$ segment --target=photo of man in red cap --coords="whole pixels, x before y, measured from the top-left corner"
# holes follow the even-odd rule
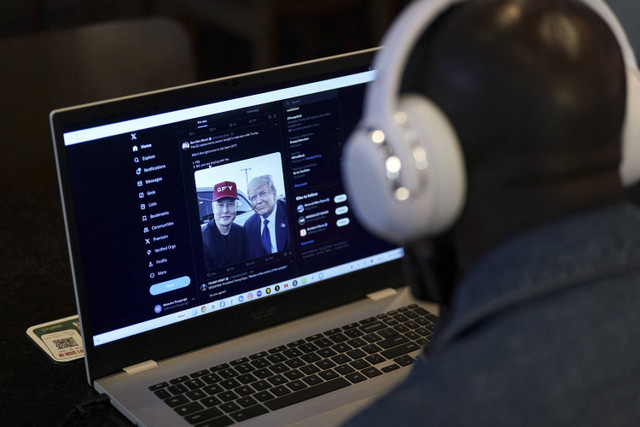
[[[240,262],[248,258],[248,247],[243,227],[234,223],[238,204],[238,190],[235,182],[225,181],[214,185],[212,203],[213,217],[204,228],[202,232],[205,262],[205,268],[210,271]]]

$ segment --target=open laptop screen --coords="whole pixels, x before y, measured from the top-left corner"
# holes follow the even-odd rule
[[[343,144],[360,118],[364,88],[376,75],[368,66],[372,51],[358,54],[221,80],[141,96],[54,112],[52,119],[77,290],[83,321],[85,343],[96,348],[115,342],[257,302],[307,288],[317,288],[352,273],[389,263],[402,257],[402,250],[373,238],[358,225],[353,216],[341,181],[339,164]],[[308,291],[300,296],[313,297]]]

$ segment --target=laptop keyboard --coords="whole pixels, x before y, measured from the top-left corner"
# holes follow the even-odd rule
[[[414,362],[414,352],[429,344],[437,317],[417,305],[407,306],[318,334],[239,359],[151,386],[149,389],[191,424],[199,427],[229,425],[358,383],[410,365]]]

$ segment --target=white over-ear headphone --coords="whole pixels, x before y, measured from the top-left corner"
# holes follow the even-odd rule
[[[442,13],[452,6],[469,0],[420,0],[409,5],[394,23],[383,39],[383,49],[375,56],[374,65],[378,71],[377,79],[367,87],[363,117],[345,147],[342,165],[343,175],[352,206],[357,217],[369,231],[388,241],[403,244],[446,231],[458,218],[463,208],[466,194],[466,174],[463,156],[456,133],[446,116],[435,103],[425,97],[417,95],[399,95],[401,80],[405,66],[416,42],[430,24]],[[623,160],[619,170],[623,182],[627,187],[640,181],[640,74],[633,50],[619,21],[602,0],[581,0],[605,20],[617,38],[623,54],[627,72],[627,106],[623,138]]]

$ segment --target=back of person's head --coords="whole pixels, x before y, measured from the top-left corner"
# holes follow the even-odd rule
[[[400,93],[393,94],[394,50],[408,47],[397,24],[391,29],[391,49],[382,52],[381,75],[369,89],[364,119],[346,147],[343,168],[356,215],[373,231],[407,245],[408,259],[421,267],[438,251],[424,245],[435,238],[448,255],[434,263],[448,283],[494,247],[522,231],[586,209],[620,201],[624,196],[619,171],[627,89],[625,58],[610,23],[583,0],[454,0],[430,22],[415,44],[404,67]],[[455,134],[453,143],[460,146],[463,160],[446,163],[457,156],[450,153],[443,163],[436,155],[444,145],[437,140],[448,132],[429,134],[431,124],[420,126],[420,118],[434,116],[419,112],[433,109],[426,104],[435,105]],[[374,164],[400,156],[394,171],[381,167],[378,175],[361,179],[353,165],[357,162]],[[374,185],[386,182],[388,187],[401,190],[370,202],[357,196]],[[400,124],[392,110],[376,106],[387,103],[410,109],[408,124]],[[425,220],[424,230],[413,229],[428,215],[451,218],[433,225]],[[421,213],[439,205],[440,200],[452,204],[447,212]],[[431,5],[425,1],[413,10],[424,13]],[[452,188],[461,195],[458,202],[447,196]],[[447,177],[455,178],[464,184],[448,186]],[[450,289],[432,299],[445,300]],[[416,141],[406,137],[415,129]],[[446,1],[433,0],[432,4],[447,5]],[[377,125],[385,133],[374,136]],[[424,147],[427,156],[415,155]],[[408,94],[418,94],[416,103]],[[407,218],[398,227],[398,218]]]
[[[607,24],[587,6],[576,0],[475,0],[454,6],[431,25],[416,46],[406,69],[403,91],[425,94],[442,109],[457,132],[464,154],[468,179],[467,213],[475,215],[473,223],[495,222],[502,230],[486,230],[495,233],[509,233],[533,223],[620,196],[618,177],[621,147],[621,131],[625,110],[625,73],[624,62],[616,39]]]

